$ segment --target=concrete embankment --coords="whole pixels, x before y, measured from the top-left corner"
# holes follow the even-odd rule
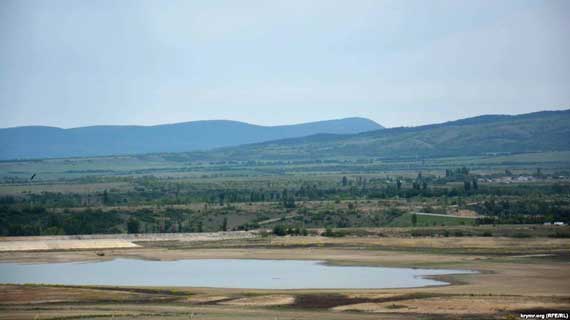
[[[94,235],[47,236],[9,237],[0,237],[0,252],[13,251],[63,250],[82,249],[104,249],[135,248],[140,246],[134,242],[157,241],[183,241],[187,242],[202,241],[213,241],[254,238],[257,235],[251,232],[239,231],[233,232],[199,233],[172,233],[150,234],[116,234]]]

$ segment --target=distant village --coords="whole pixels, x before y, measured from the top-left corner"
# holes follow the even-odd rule
[[[523,175],[518,176],[512,176],[490,177],[483,177],[478,179],[479,182],[488,183],[500,183],[505,184],[520,183],[524,183],[536,181],[553,180],[568,180],[570,177],[561,175],[557,176],[545,176]]]

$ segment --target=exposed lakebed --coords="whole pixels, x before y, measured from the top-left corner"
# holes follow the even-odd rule
[[[353,266],[337,266],[325,264],[320,261],[288,260],[220,259],[204,259],[169,261],[157,261],[122,259],[115,259],[110,261],[94,262],[51,263],[40,264],[0,263],[0,283],[12,283],[17,284],[32,283],[74,285],[150,286],[170,286],[263,289],[324,289],[405,288],[438,285],[445,285],[445,282],[428,278],[426,276],[475,273],[474,271],[464,270],[396,268]]]

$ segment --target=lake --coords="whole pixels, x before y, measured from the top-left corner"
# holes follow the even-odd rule
[[[397,268],[327,265],[320,261],[281,260],[227,259],[208,259],[165,261],[154,261],[127,259],[115,259],[110,261],[94,262],[51,263],[40,264],[0,263],[0,283],[12,283],[16,284],[33,283],[75,285],[149,286],[174,286],[257,289],[314,289],[349,288],[359,289],[368,288],[405,288],[448,284],[444,282],[426,278],[424,276],[474,273],[474,271],[464,270]]]

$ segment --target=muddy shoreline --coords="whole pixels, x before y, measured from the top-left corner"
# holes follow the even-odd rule
[[[430,239],[383,239],[349,238],[328,240],[317,237],[274,239],[271,244],[256,247],[247,242],[242,248],[235,243],[219,242],[213,247],[198,246],[194,243],[169,242],[158,247],[150,241],[138,248],[126,249],[0,252],[0,262],[40,263],[82,261],[102,261],[117,258],[159,260],[200,259],[226,259],[319,260],[332,265],[345,265],[477,270],[477,274],[436,275],[427,277],[450,283],[449,285],[394,289],[289,289],[283,290],[202,288],[192,287],[120,287],[84,286],[0,285],[0,319],[33,319],[41,306],[43,318],[73,317],[92,318],[120,316],[125,318],[166,319],[188,319],[190,313],[198,313],[208,319],[264,319],[277,317],[281,319],[415,319],[419,317],[440,318],[501,319],[520,310],[540,309],[549,310],[570,309],[570,262],[567,255],[555,253],[559,248],[570,244],[570,240],[527,242],[523,239],[515,240],[488,239],[478,244],[476,238],[461,242],[454,239],[439,239],[435,242]],[[486,247],[484,252],[472,252],[471,243]],[[552,255],[533,254],[536,249],[553,251]],[[378,245],[390,245],[385,251]],[[323,241],[328,242],[328,246],[322,246]],[[446,248],[453,253],[445,253]]]

